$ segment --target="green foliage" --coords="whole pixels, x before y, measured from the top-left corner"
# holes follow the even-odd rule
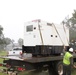
[[[12,42],[10,38],[5,38],[3,32],[3,28],[0,24],[0,49],[4,49],[4,47]]]
[[[69,20],[71,23],[73,28],[76,28],[76,10],[74,10],[74,13],[73,11],[72,16]]]
[[[67,17],[66,16],[65,20],[62,21],[62,24],[67,25],[65,26],[69,27],[69,31],[70,43],[72,39],[73,40],[76,40],[76,10],[74,10],[73,14],[72,12],[72,17],[71,18]]]
[[[21,38],[19,38],[18,42],[21,47],[23,44],[23,39]]]
[[[0,45],[5,43],[4,38],[3,32],[3,28],[0,24]]]
[[[3,33],[3,28],[0,24],[0,37]]]
[[[70,33],[70,40],[73,40],[71,39],[76,40],[76,10],[74,10],[74,13],[73,11],[72,16],[69,20],[70,24],[71,22]]]
[[[13,41],[9,38],[4,38],[4,41],[7,46],[9,44]]]

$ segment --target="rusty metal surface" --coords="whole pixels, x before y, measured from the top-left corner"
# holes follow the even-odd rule
[[[63,56],[49,56],[47,57],[35,57],[23,58],[19,58],[15,57],[15,58],[10,57],[12,58],[6,57],[0,57],[1,58],[5,58],[17,60],[23,61],[31,63],[35,63],[44,62],[55,61],[64,59],[63,58]],[[72,55],[75,56],[73,58],[75,59],[76,58],[76,54]]]
[[[34,57],[28,58],[24,58],[24,61],[28,62],[33,63],[45,62],[52,61],[63,60],[63,56],[50,56],[48,57]],[[73,58],[76,58],[76,54],[75,55],[74,53]]]
[[[62,60],[63,58],[63,56],[51,56],[47,57],[38,57],[26,58],[28,59],[24,58],[24,60],[28,62],[33,63],[46,62],[51,61]]]

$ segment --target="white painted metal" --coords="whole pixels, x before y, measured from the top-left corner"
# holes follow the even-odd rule
[[[24,46],[30,46],[43,45],[51,45],[55,46],[53,45],[58,46],[62,46],[63,45],[68,46],[69,38],[69,29],[65,27],[65,29],[64,31],[63,25],[52,24],[44,21],[39,20],[35,20],[35,21],[28,22],[24,24]],[[27,33],[26,28],[28,26],[29,26],[32,25],[33,26],[33,30],[32,31],[28,31]],[[40,26],[40,31],[39,29]],[[65,31],[66,29],[66,33]]]
[[[8,55],[7,53],[8,57],[9,55],[14,56],[20,56],[22,53],[22,47],[15,47],[11,50],[9,50],[7,51]]]

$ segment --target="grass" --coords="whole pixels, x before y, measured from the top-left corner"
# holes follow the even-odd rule
[[[41,73],[37,72],[29,72],[25,71],[27,72],[22,72],[18,75],[49,75],[48,72],[39,72]],[[6,51],[0,51],[0,57],[2,55],[2,56],[6,55]],[[72,75],[76,75],[76,69],[73,69],[72,71]],[[0,75],[6,75],[8,74],[4,73],[0,72]],[[0,63],[4,62],[3,61],[3,60],[4,59],[0,58]],[[0,69],[4,68],[5,67],[0,67]]]
[[[73,69],[72,71],[72,75],[76,75],[76,69]]]
[[[0,75],[6,75],[8,74],[4,73],[0,72]]]
[[[3,52],[1,49],[0,54],[0,56],[4,56],[8,53],[7,52],[3,50]],[[4,59],[0,58],[0,63],[2,63]]]
[[[1,50],[0,52],[0,56],[2,56],[6,55],[6,51],[2,50],[4,51]],[[0,58],[0,63],[3,63],[3,60],[5,59]],[[8,74],[4,73],[0,72],[0,75],[6,75]],[[0,69],[4,69],[6,67],[0,67]]]
[[[7,54],[7,52],[3,50],[0,50],[0,56],[3,56]]]

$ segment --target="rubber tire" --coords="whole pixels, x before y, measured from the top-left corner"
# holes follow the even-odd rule
[[[62,61],[59,61],[56,65],[56,71],[58,75],[63,75],[63,65]]]
[[[54,65],[49,65],[48,70],[49,75],[58,75],[56,71],[55,70],[55,65],[53,66]]]
[[[13,72],[9,71],[7,71],[7,74],[10,75],[9,72],[11,72],[12,75],[14,72]],[[17,74],[16,71],[14,75],[18,75],[18,72]]]
[[[11,71],[7,71],[7,73],[8,75],[12,75],[12,72]]]
[[[16,75],[18,75],[18,73],[13,74]]]

